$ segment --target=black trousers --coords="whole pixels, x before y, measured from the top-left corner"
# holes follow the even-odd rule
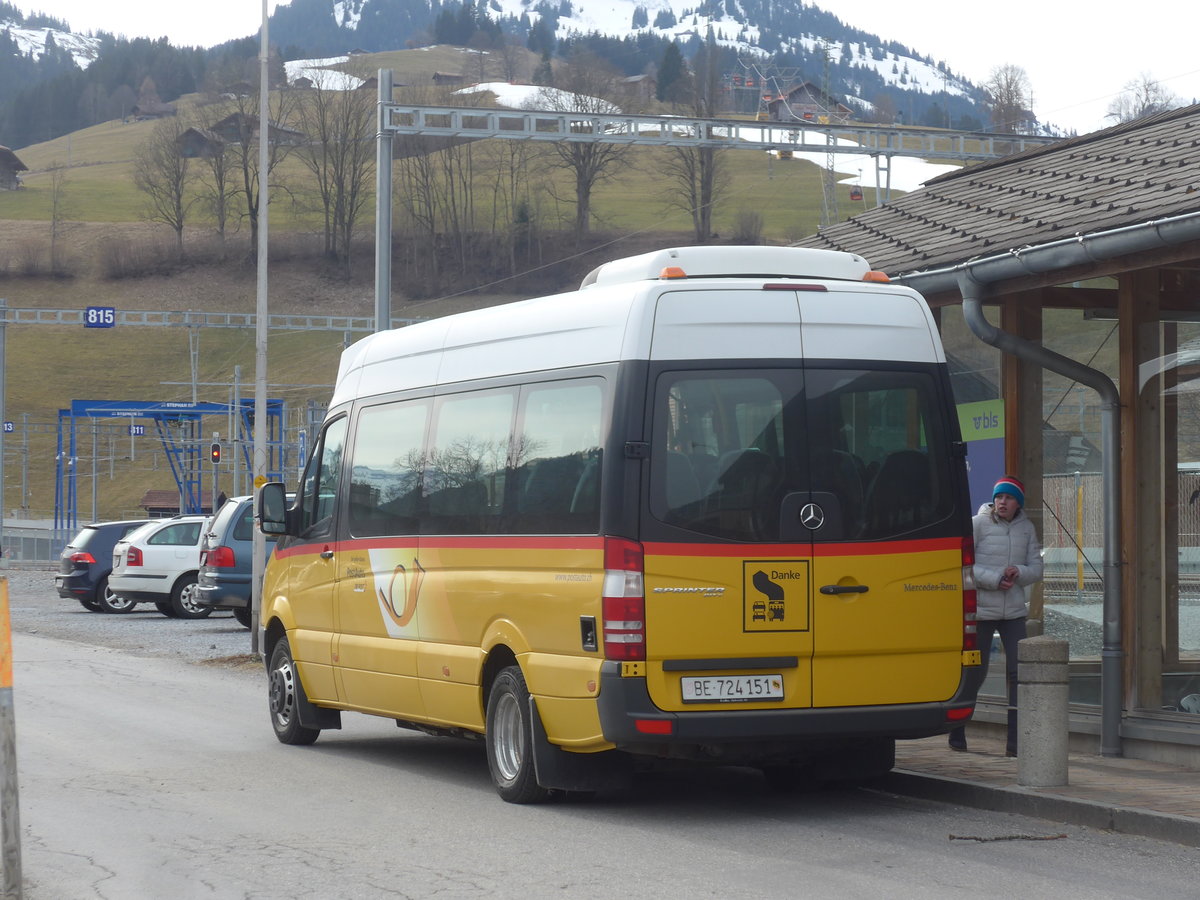
[[[990,661],[990,652],[994,636],[999,633],[1005,656],[1005,679],[1008,697],[1006,750],[1015,754],[1017,750],[1018,646],[1018,642],[1026,637],[1026,618],[1002,620],[981,620],[977,622],[978,645],[982,652],[983,677],[986,678]],[[950,743],[965,746],[965,729],[960,727],[950,731]]]

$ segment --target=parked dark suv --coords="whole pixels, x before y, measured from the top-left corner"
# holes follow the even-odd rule
[[[253,498],[249,496],[229,498],[220,508],[201,544],[200,565],[196,603],[216,609],[229,609],[240,623],[247,628],[251,627],[252,546],[254,529]],[[275,536],[267,536],[266,551],[268,557],[274,548]]]
[[[111,601],[112,595],[108,587],[108,580],[112,567],[113,548],[117,542],[150,520],[139,519],[85,525],[64,549],[61,554],[59,571],[55,576],[55,586],[60,597],[77,599],[88,611],[101,612],[106,610],[105,601]]]

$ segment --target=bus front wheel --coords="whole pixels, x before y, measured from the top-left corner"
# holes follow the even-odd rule
[[[537,784],[532,748],[533,732],[531,723],[530,697],[523,674],[518,666],[509,666],[500,671],[495,680],[488,698],[486,722],[486,749],[490,773],[499,794],[507,802],[523,804],[542,802],[549,797],[549,791]]]
[[[276,737],[281,743],[293,745],[309,745],[316,741],[321,730],[302,725],[298,716],[302,690],[287,639],[282,637],[273,649],[268,673],[269,689],[269,706],[272,724]]]

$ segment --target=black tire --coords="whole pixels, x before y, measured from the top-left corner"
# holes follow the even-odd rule
[[[302,691],[295,665],[290,652],[290,646],[286,638],[281,638],[273,649],[268,668],[269,707],[272,726],[277,739],[282,743],[292,745],[310,745],[316,741],[321,729],[306,727],[300,723],[298,710]]]
[[[171,608],[175,617],[182,619],[196,619],[208,617],[213,611],[212,607],[199,604],[198,599],[199,595],[197,577],[197,573],[188,573],[181,577],[173,587],[171,595]]]
[[[174,618],[175,614],[174,609],[170,601],[161,601],[154,603],[159,612],[168,617]]]
[[[252,627],[252,617],[251,610],[247,608],[234,608],[232,611],[233,617],[244,627],[248,629]]]
[[[517,665],[502,669],[495,680],[488,698],[485,742],[490,773],[499,795],[507,802],[522,804],[539,803],[548,799],[551,792],[537,784],[532,748],[533,737],[530,716],[530,699],[523,673]]]
[[[109,592],[108,587],[108,578],[103,576],[97,584],[91,597],[84,598],[82,597],[78,598],[81,605],[87,610],[93,612],[102,612],[103,610],[99,598]]]
[[[96,597],[96,602],[101,612],[119,614],[130,613],[136,606],[136,601],[127,600],[116,595],[109,589],[107,577],[97,586]]]

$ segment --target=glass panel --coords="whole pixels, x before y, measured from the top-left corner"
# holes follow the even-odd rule
[[[147,540],[147,544],[173,546],[187,546],[198,542],[200,528],[202,523],[180,523],[168,526]]]
[[[568,384],[536,386],[524,389],[519,443],[514,452],[515,480],[512,515],[507,517],[506,532],[532,534],[597,533],[599,529],[601,438],[603,403],[602,381],[587,381]]]
[[[499,518],[502,508],[516,391],[507,390],[446,397],[439,402],[432,431],[433,436],[425,467],[425,492],[428,514],[422,518],[421,532],[425,534],[468,534],[493,533],[499,530]]]
[[[349,518],[349,532],[356,537],[409,534],[417,533],[421,494],[420,483],[424,467],[423,450],[429,405],[428,401],[412,401],[365,408],[359,415],[352,455]]]
[[[786,396],[799,397],[800,372],[777,373],[776,378],[792,385],[782,390],[773,380],[758,373],[669,373],[660,378],[656,428],[652,450],[652,512],[660,520],[701,534],[741,541],[777,540],[779,532],[779,490],[783,481],[783,412]]]
[[[949,519],[955,511],[954,486],[947,475],[952,471],[946,423],[932,377],[924,372],[807,371],[808,432],[812,491],[835,498],[844,526],[843,538],[874,540],[898,538]],[[818,539],[838,539],[837,534],[819,534]]]
[[[310,538],[328,534],[332,529],[332,521],[341,473],[342,456],[348,418],[342,417],[327,425],[321,440],[321,444],[310,460],[303,479],[301,496],[298,505],[300,516],[300,537]]]
[[[784,370],[722,373],[668,373],[660,379],[652,462],[651,512],[661,521],[701,534],[741,541],[808,540],[831,541],[893,539],[954,519],[955,505],[945,418],[932,375],[920,371]],[[824,523],[811,532],[800,525],[800,509],[811,500],[821,508]]]
[[[1143,627],[1158,626],[1157,633],[1161,635],[1161,672],[1153,672],[1154,658],[1146,659],[1146,639],[1139,641],[1139,706],[1165,709],[1195,715],[1200,713],[1200,325],[1186,322],[1166,322],[1161,325],[1160,368],[1162,373],[1159,383],[1163,420],[1161,454],[1164,516],[1162,589],[1160,622],[1143,622]]]

